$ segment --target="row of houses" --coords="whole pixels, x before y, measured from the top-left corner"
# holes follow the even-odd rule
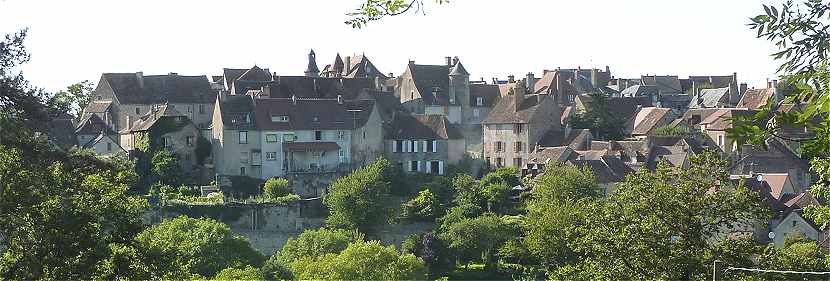
[[[735,75],[674,77],[645,74],[637,78],[614,77],[609,67],[543,70],[539,78],[531,71],[519,80],[514,77],[473,80],[459,57],[446,57],[439,64],[420,64],[410,60],[398,76],[380,71],[366,55],[337,56],[320,70],[315,52],[311,51],[303,75],[283,76],[261,67],[222,69],[221,75],[186,76],[177,74],[103,73],[91,101],[77,124],[68,121],[72,137],[61,140],[67,145],[93,149],[101,155],[126,154],[139,148],[144,138],[175,154],[196,182],[228,183],[222,178],[243,176],[263,179],[279,177],[289,178],[302,196],[320,196],[331,181],[384,155],[406,173],[444,174],[451,165],[468,164],[476,174],[499,167],[515,167],[532,176],[544,172],[544,166],[556,161],[588,166],[609,191],[628,174],[641,169],[654,169],[661,160],[679,168],[688,166],[690,156],[712,149],[730,160],[732,178],[760,179],[773,190],[778,201],[804,197],[812,180],[805,160],[799,157],[797,144],[771,138],[766,151],[731,140],[726,133],[736,116],[750,116],[768,103],[782,99],[774,81],[761,89],[748,89]],[[607,95],[608,113],[624,121],[625,140],[603,140],[589,130],[573,128],[569,121],[593,103],[590,92]],[[210,156],[199,156],[196,149],[200,140],[210,145]],[[681,135],[665,135],[668,127],[688,130]],[[803,136],[811,134],[803,129],[790,128],[788,134]],[[798,110],[797,106],[783,105],[778,110]],[[799,211],[794,209],[778,216],[778,220]]]

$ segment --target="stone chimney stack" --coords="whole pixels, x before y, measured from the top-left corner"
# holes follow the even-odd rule
[[[528,92],[533,93],[535,89],[534,90],[535,84],[535,78],[533,72],[528,72],[526,76],[526,87]]]
[[[514,83],[515,81],[515,76],[511,74],[512,75],[508,75],[508,83]]]
[[[515,98],[515,112],[519,112],[521,108],[521,105],[525,99],[526,89],[524,85],[524,83],[517,83],[513,89]]]
[[[143,74],[143,72],[139,71],[141,72],[136,72],[136,76],[138,83],[139,87],[142,88],[144,87]]]
[[[345,75],[349,73],[351,69],[351,58],[350,56],[346,56],[344,62],[344,67],[343,74]]]
[[[775,104],[779,103],[782,99],[783,98],[780,94],[778,90],[778,82],[777,80],[773,80],[772,79],[771,84],[768,88],[772,88],[773,94],[773,101]]]
[[[414,60],[410,60],[409,59],[408,64],[411,65],[415,64],[415,61]]]
[[[445,57],[446,63],[447,66],[452,66],[452,57],[448,56]]]

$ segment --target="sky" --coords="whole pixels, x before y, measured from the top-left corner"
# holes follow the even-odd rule
[[[443,64],[445,56],[458,56],[471,75],[471,80],[501,78],[511,74],[521,77],[532,70],[538,78],[544,69],[609,66],[614,77],[633,78],[643,75],[730,75],[737,71],[738,80],[752,87],[764,87],[766,79],[774,79],[777,64],[769,55],[774,49],[770,42],[755,37],[746,25],[748,18],[763,12],[762,3],[778,3],[782,1],[722,0],[589,0],[568,1],[550,0],[452,0],[447,4],[439,5],[427,0],[424,12],[387,18],[357,30],[343,23],[347,18],[345,13],[359,6],[361,0],[181,1],[136,0],[132,1],[78,1],[0,0],[0,33],[9,33],[28,26],[27,48],[32,54],[32,60],[20,68],[32,84],[54,92],[85,79],[97,84],[102,72],[142,72],[146,75],[175,72],[181,75],[221,75],[223,68],[248,68],[256,64],[280,75],[304,75],[309,49],[315,49],[320,69],[334,60],[335,55],[365,54],[384,73],[402,74],[409,59],[421,64]]]

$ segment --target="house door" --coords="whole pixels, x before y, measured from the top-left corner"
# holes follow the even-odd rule
[[[430,161],[430,174],[439,174],[439,162],[437,161]]]

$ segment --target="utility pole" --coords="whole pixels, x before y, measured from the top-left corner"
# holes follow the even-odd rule
[[[713,263],[712,280],[715,281],[721,279],[719,275],[720,271],[718,267],[718,264],[721,263],[717,260],[714,260]]]

